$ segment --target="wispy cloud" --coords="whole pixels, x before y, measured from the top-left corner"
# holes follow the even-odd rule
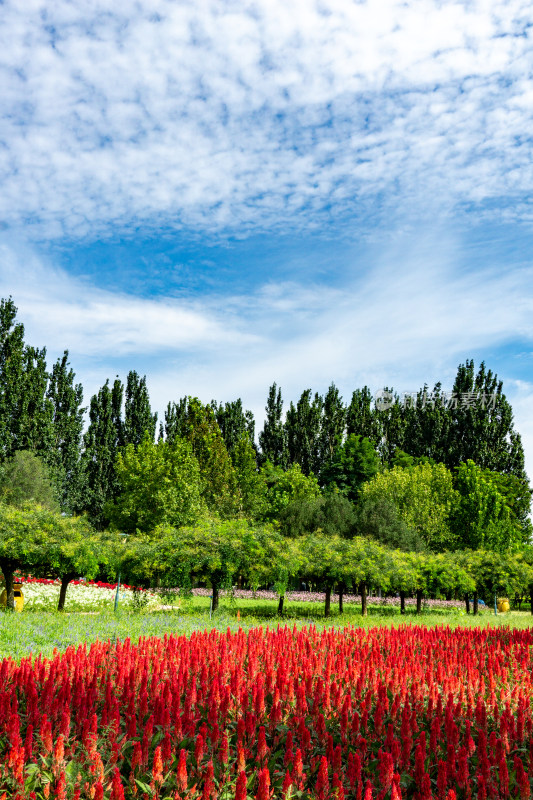
[[[174,3],[169,0],[127,0],[112,8],[109,3],[61,0],[44,6],[36,0],[1,4],[0,44],[2,50],[0,112],[2,123],[0,220],[35,237],[91,237],[151,229],[192,227],[204,232],[313,227],[327,220],[381,218],[402,204],[414,213],[430,215],[475,207],[479,213],[513,219],[532,219],[528,197],[532,184],[531,113],[532,109],[530,5],[523,0],[456,2],[384,0],[378,3],[345,0],[299,1]]]
[[[533,280],[533,266],[507,273],[463,272],[455,264],[456,242],[444,238],[441,230],[439,236],[400,240],[396,247],[386,250],[365,276],[358,275],[339,288],[297,283],[265,283],[253,296],[206,296],[194,303],[181,299],[154,300],[100,290],[87,281],[75,279],[45,263],[29,251],[21,252],[5,241],[0,248],[1,263],[10,267],[0,271],[0,297],[12,293],[32,344],[47,345],[53,358],[69,347],[73,367],[90,395],[107,378],[134,369],[146,373],[154,405],[161,411],[168,401],[190,393],[204,399],[230,400],[238,396],[262,419],[267,389],[273,380],[282,386],[286,400],[297,399],[305,387],[324,392],[332,379],[348,399],[353,389],[368,383],[372,390],[391,384],[399,391],[412,391],[440,379],[450,390],[458,363],[473,356],[480,361],[485,353],[509,346],[530,352],[533,342],[533,299],[529,290]],[[529,467],[533,469],[533,433],[529,421],[533,390],[530,382],[517,380],[511,363],[500,373],[512,402],[516,396],[518,430],[524,429]]]

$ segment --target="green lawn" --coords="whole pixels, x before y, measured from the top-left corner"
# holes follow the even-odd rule
[[[347,605],[343,615],[339,616],[337,608],[332,608],[332,616],[326,621],[322,603],[287,603],[283,620],[276,616],[277,603],[271,601],[241,600],[234,602],[222,597],[219,610],[209,619],[209,598],[194,598],[175,609],[156,612],[134,613],[123,610],[116,614],[108,610],[95,615],[75,613],[65,614],[37,611],[18,614],[0,613],[0,658],[11,656],[17,660],[30,654],[51,656],[55,648],[61,652],[69,646],[87,642],[130,638],[135,641],[144,636],[162,636],[166,633],[189,635],[195,630],[216,629],[237,631],[239,627],[246,629],[260,625],[273,627],[282,624],[302,626],[309,624],[334,626],[355,625],[363,626],[412,624],[461,626],[484,625],[510,626],[523,628],[533,625],[533,616],[526,611],[495,615],[487,610],[477,617],[447,610],[425,610],[419,615],[410,610],[402,617],[397,608],[380,608],[370,606],[368,618],[362,618],[359,606]]]

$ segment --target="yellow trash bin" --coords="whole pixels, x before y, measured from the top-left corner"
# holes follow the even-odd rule
[[[497,607],[499,612],[503,613],[511,611],[510,610],[510,605],[509,600],[505,598],[503,599],[498,600]]]
[[[20,583],[14,582],[13,589],[14,587],[14,599],[15,611],[20,613],[23,609],[24,603],[24,596],[22,590],[22,584]],[[6,607],[7,603],[7,595],[5,587],[0,594],[0,606]]]

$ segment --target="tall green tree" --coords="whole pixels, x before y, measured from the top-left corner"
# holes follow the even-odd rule
[[[291,402],[286,417],[285,425],[289,463],[299,464],[304,474],[318,474],[321,467],[320,437],[323,400],[317,392],[312,396],[311,389],[305,389],[296,405]]]
[[[409,452],[409,447],[406,442],[405,431],[405,421],[404,404],[398,394],[393,393],[387,386],[384,390],[385,394],[383,398],[387,401],[381,406],[376,407],[376,415],[378,428],[380,435],[378,446],[378,451],[384,464],[390,466],[398,448]]]
[[[47,454],[53,442],[52,427],[52,407],[46,396],[48,377],[46,362],[46,350],[26,345],[24,339],[24,325],[16,321],[17,309],[12,299],[0,300],[0,458],[6,458],[13,455],[16,450],[32,449],[42,454]]]
[[[520,436],[514,429],[512,408],[503,391],[503,382],[482,362],[476,374],[473,360],[469,360],[459,366],[453,389],[453,395],[450,401],[451,423],[449,431],[447,461],[448,466],[454,467],[470,459],[483,468],[498,472],[513,474],[520,478],[525,478],[524,455]]]
[[[299,464],[294,464],[286,470],[267,462],[260,471],[266,486],[265,496],[266,504],[266,509],[264,513],[264,518],[270,521],[278,520],[281,512],[291,503],[298,501],[311,500],[319,496],[320,490],[317,478],[313,474],[305,475]]]
[[[138,532],[148,534],[161,525],[179,526],[192,524],[208,510],[202,498],[203,484],[200,468],[190,443],[178,437],[171,442],[159,440],[156,444],[147,432],[140,445],[129,444],[117,452],[115,469],[117,485],[116,499],[104,506],[104,512],[113,527],[125,533],[134,534]]]
[[[430,550],[439,551],[456,548],[458,544],[456,533],[450,524],[450,515],[457,498],[451,472],[442,464],[421,463],[411,468],[402,468],[398,467],[376,474],[374,478],[363,485],[361,489],[361,498],[363,502],[385,499],[395,504],[402,519],[408,527],[416,532]]]
[[[243,409],[242,401],[240,398],[235,401],[217,404],[214,400],[211,404],[228,452],[232,458],[236,448],[245,436],[253,447],[254,446],[255,428],[255,420],[251,411]]]
[[[109,380],[91,399],[89,410],[89,425],[84,437],[83,467],[84,491],[82,506],[78,511],[87,511],[91,522],[100,529],[104,527],[108,521],[104,511],[106,504],[115,499],[119,491],[115,467],[118,450],[123,441],[122,405],[123,386],[118,377],[110,389]]]
[[[266,509],[266,486],[263,476],[257,466],[257,451],[250,441],[249,436],[245,433],[232,449],[232,461],[236,476],[241,499],[241,511],[247,516],[253,519],[261,519]]]
[[[44,460],[31,450],[15,451],[17,452],[0,466],[0,501],[20,508],[31,502],[52,510],[58,510],[58,491],[48,466]]]
[[[483,549],[496,551],[502,553],[516,548],[525,543],[521,539],[520,530],[513,522],[509,508],[490,472],[484,471],[470,459],[465,463],[459,464],[456,471],[454,484],[458,495],[450,516],[450,524],[461,549]]]
[[[203,495],[209,509],[223,517],[230,517],[240,511],[241,499],[236,472],[229,455],[212,407],[208,405],[204,406],[198,398],[188,397],[184,427],[184,437],[190,442],[194,454],[198,461],[204,485]]]
[[[362,484],[376,475],[380,467],[379,457],[371,440],[351,433],[344,443],[337,446],[330,463],[323,472],[322,481],[327,486],[336,486],[338,490],[346,495],[353,502],[357,502]]]
[[[371,392],[367,385],[360,389],[356,389],[353,393],[350,403],[346,410],[346,431],[347,435],[353,434],[370,439],[376,448],[380,444],[382,436],[380,419],[374,404]]]
[[[147,434],[151,440],[154,440],[157,423],[157,413],[152,413],[146,381],[146,376],[140,377],[136,371],[129,371],[127,378],[125,392],[124,422],[122,428],[122,444],[132,444],[137,445],[141,443]]]
[[[319,456],[320,462],[317,468],[321,471],[330,463],[337,447],[343,441],[345,432],[347,411],[342,398],[336,386],[332,383],[323,399],[322,414],[320,423],[319,446]]]
[[[177,402],[169,402],[164,413],[164,425],[160,424],[160,438],[165,438],[169,443],[176,437],[185,437],[187,434],[187,417],[188,397],[183,397]]]
[[[277,387],[276,383],[272,383],[269,391],[266,408],[266,417],[263,429],[259,434],[260,461],[262,465],[268,461],[275,466],[286,468],[288,464],[287,439],[283,418],[283,403],[281,389]]]
[[[59,489],[60,504],[63,510],[71,511],[83,504],[83,479],[81,467],[81,456],[83,437],[84,414],[86,409],[82,407],[83,397],[83,385],[74,383],[75,375],[68,362],[68,353],[66,350],[54,365],[50,374],[47,392],[47,398],[52,407],[52,425],[53,443],[48,453],[43,455],[52,470]]]

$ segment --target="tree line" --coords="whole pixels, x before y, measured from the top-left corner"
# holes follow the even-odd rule
[[[333,383],[324,396],[307,390],[285,410],[281,390],[274,382],[267,395],[265,422],[256,439],[255,419],[240,400],[206,403],[189,396],[168,403],[162,419],[152,410],[145,376],[130,371],[125,380],[106,381],[85,408],[82,389],[69,363],[67,350],[49,370],[45,350],[28,345],[12,299],[0,300],[0,502],[22,510],[27,502],[80,521],[96,535],[120,531],[140,540],[154,541],[154,531],[202,529],[208,524],[241,521],[273,531],[288,541],[314,535],[349,541],[362,538],[390,550],[413,554],[482,550],[506,554],[521,550],[531,542],[530,490],[524,466],[523,449],[501,381],[482,363],[476,372],[473,360],[459,366],[451,393],[444,392],[440,383],[405,399],[387,388],[384,402],[376,402],[367,386],[354,391],[346,404]]]
[[[533,614],[533,547],[504,555],[484,549],[440,553],[405,551],[386,546],[369,537],[355,536],[348,538],[318,530],[288,539],[272,524],[257,524],[245,519],[203,519],[199,523],[176,528],[161,526],[148,536],[138,535],[121,540],[107,531],[99,532],[90,527],[83,517],[74,518],[37,506],[16,507],[0,503],[0,567],[4,575],[8,594],[12,593],[14,574],[17,570],[37,576],[57,579],[61,582],[58,609],[63,610],[69,583],[81,574],[88,578],[100,576],[113,578],[118,573],[135,586],[179,588],[184,595],[196,583],[206,583],[211,587],[213,611],[218,608],[220,590],[231,590],[235,583],[257,590],[260,586],[272,586],[278,595],[278,613],[283,614],[285,595],[291,583],[303,581],[325,594],[325,615],[330,616],[332,592],[338,592],[339,612],[343,612],[343,595],[350,590],[361,594],[361,614],[367,615],[369,590],[400,595],[400,613],[405,613],[405,597],[415,595],[419,614],[425,597],[465,600],[467,612],[478,613],[478,601],[482,597],[489,606],[497,595],[514,596],[520,603],[528,597]]]

